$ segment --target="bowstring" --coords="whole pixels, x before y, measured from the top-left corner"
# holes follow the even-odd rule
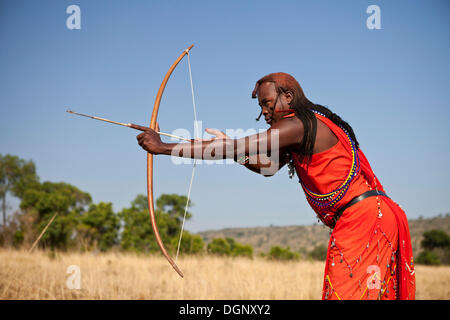
[[[185,222],[190,199],[193,181],[197,162],[197,159],[194,158],[193,165],[189,187],[188,192],[187,199],[184,211],[183,219],[179,238],[176,255],[175,262],[177,262],[178,257],[181,244],[182,237],[184,229]],[[187,51],[189,76],[191,89],[192,100],[194,116],[194,139],[199,137],[197,117],[195,98],[194,91],[192,76],[190,60],[190,55]]]

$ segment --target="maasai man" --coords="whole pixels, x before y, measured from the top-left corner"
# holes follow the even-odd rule
[[[293,77],[285,73],[272,73],[258,80],[252,94],[252,98],[258,98],[261,111],[259,118],[263,115],[270,128],[265,132],[239,139],[232,139],[219,131],[206,129],[217,137],[209,140],[193,140],[189,143],[175,144],[165,144],[152,129],[137,136],[139,144],[150,153],[202,159],[219,159],[232,158],[252,171],[268,176],[275,174],[283,165],[288,164],[290,177],[296,171],[299,181],[308,201],[320,220],[332,230],[329,242],[323,284],[322,299],[415,299],[415,274],[409,230],[405,213],[384,191],[383,187],[373,172],[359,144],[351,126],[326,107],[313,103],[306,98],[301,87]]]

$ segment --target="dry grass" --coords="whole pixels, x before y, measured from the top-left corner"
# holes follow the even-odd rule
[[[199,257],[186,257],[179,260],[179,264],[186,275],[182,280],[171,268],[162,256],[144,256],[110,253],[96,255],[75,253],[58,253],[54,255],[47,252],[38,251],[31,254],[23,251],[0,249],[0,299],[263,299],[320,299],[324,262],[277,262],[256,258],[252,260],[243,258],[223,258],[207,256]],[[417,299],[450,299],[450,267],[433,267],[417,266]],[[78,265],[81,271],[81,290],[68,289],[66,283],[69,276],[66,272],[69,265]]]

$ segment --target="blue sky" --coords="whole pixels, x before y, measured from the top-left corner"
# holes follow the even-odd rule
[[[409,218],[427,217],[450,211],[446,202],[450,185],[449,163],[450,77],[450,6],[448,1],[104,1],[24,1],[2,0],[0,4],[0,151],[35,161],[41,180],[68,182],[91,194],[95,202],[112,202],[116,211],[128,206],[138,193],[146,194],[146,153],[136,144],[136,131],[69,115],[64,111],[69,107],[76,111],[126,122],[148,125],[155,96],[164,75],[177,56],[192,43],[191,62],[198,116],[204,127],[227,129],[264,129],[265,123],[254,123],[260,107],[250,97],[255,81],[267,73],[282,71],[292,74],[299,81],[310,100],[327,106],[351,124],[370,163],[390,196],[403,207]],[[285,167],[273,178],[263,178],[237,165],[202,165],[197,166],[192,192],[193,218],[185,224],[188,230],[195,231],[228,227],[310,224],[316,220],[296,179],[289,180]],[[159,123],[163,131],[170,132],[178,128],[194,129],[187,60],[180,63],[168,83],[160,108]],[[155,193],[187,193],[191,171],[191,165],[175,166],[167,156],[156,160]],[[381,30],[370,30],[366,27],[367,7],[374,4],[381,8]],[[68,30],[66,8],[73,3],[81,8],[81,30]]]

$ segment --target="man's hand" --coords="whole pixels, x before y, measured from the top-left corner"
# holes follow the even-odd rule
[[[139,145],[145,150],[150,153],[155,154],[159,154],[163,153],[164,148],[164,144],[161,140],[160,135],[155,131],[159,132],[160,130],[158,123],[156,126],[156,130],[153,130],[149,128],[144,132],[138,135],[137,138]]]

